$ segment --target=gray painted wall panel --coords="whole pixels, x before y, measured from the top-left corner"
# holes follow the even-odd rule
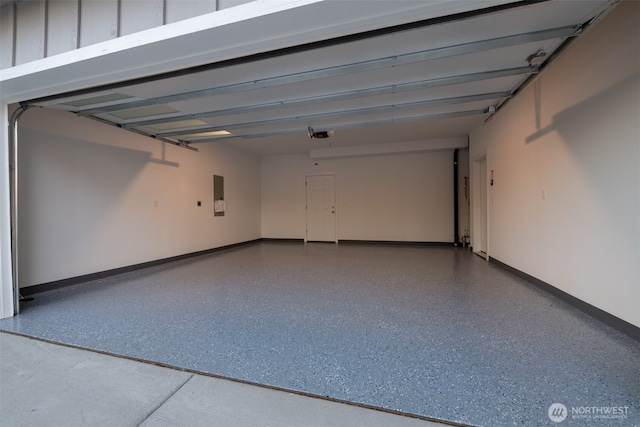
[[[118,0],[81,0],[80,5],[80,47],[87,46],[118,37]]]
[[[49,1],[48,8],[47,49],[47,56],[51,56],[78,48],[78,27],[79,5],[79,0],[58,0],[54,1]]]
[[[218,0],[218,10],[221,10],[247,3],[248,3],[254,0]]]
[[[15,63],[18,65],[40,59],[45,58],[45,20],[46,2],[42,0],[22,2],[16,3],[16,14],[17,12],[16,30]]]
[[[156,27],[163,25],[164,15],[164,0],[148,0],[144,1],[138,0],[121,0],[120,7],[121,7],[120,16],[120,34],[121,36]]]
[[[7,68],[116,38],[148,29],[247,3],[255,0],[30,0],[14,1],[6,0],[0,8],[0,69]]]
[[[11,5],[6,7],[0,8],[0,69],[8,68],[13,66],[13,56],[14,24],[14,7]]]
[[[171,23],[216,11],[217,4],[217,0],[166,0],[166,23]]]

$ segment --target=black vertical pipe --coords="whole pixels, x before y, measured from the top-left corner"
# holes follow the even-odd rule
[[[458,149],[454,149],[454,172],[453,180],[454,190],[454,246],[458,246],[459,240],[459,213],[458,190]]]

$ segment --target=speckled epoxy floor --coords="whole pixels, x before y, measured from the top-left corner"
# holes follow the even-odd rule
[[[220,375],[421,415],[479,426],[631,426],[640,425],[640,344],[461,248],[370,245],[291,244],[264,242],[36,295],[36,301],[24,304],[21,315],[0,321],[0,329]],[[547,415],[550,404],[558,402],[569,408],[602,407],[627,407],[624,418],[568,418],[557,425]]]

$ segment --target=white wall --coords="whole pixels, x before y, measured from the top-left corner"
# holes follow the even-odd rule
[[[421,242],[453,242],[453,150],[433,152],[423,152],[317,160],[310,159],[308,155],[278,156],[262,158],[262,235],[266,238],[290,238],[303,239],[305,235],[305,176],[313,174],[337,173],[337,204],[338,240],[349,240],[416,241]]]
[[[162,143],[62,111],[31,109],[22,116],[19,134],[20,156],[20,199],[19,203],[20,247],[20,285],[24,287],[251,240],[260,238],[260,159],[225,143],[199,144],[200,152],[194,152]],[[224,217],[213,217],[213,174],[224,176],[225,196],[228,211]],[[197,207],[197,201],[202,201],[202,207]]]
[[[635,325],[640,326],[640,29],[638,21],[640,2],[623,2],[590,30],[488,123],[474,130],[470,136],[470,161],[487,152],[487,169],[495,171],[495,185],[489,188],[489,255]],[[478,213],[474,197],[474,217]]]

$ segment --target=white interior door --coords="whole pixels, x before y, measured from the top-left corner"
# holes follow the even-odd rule
[[[306,240],[310,241],[337,242],[336,234],[335,183],[335,175],[315,175],[306,177],[306,219],[307,227]]]

